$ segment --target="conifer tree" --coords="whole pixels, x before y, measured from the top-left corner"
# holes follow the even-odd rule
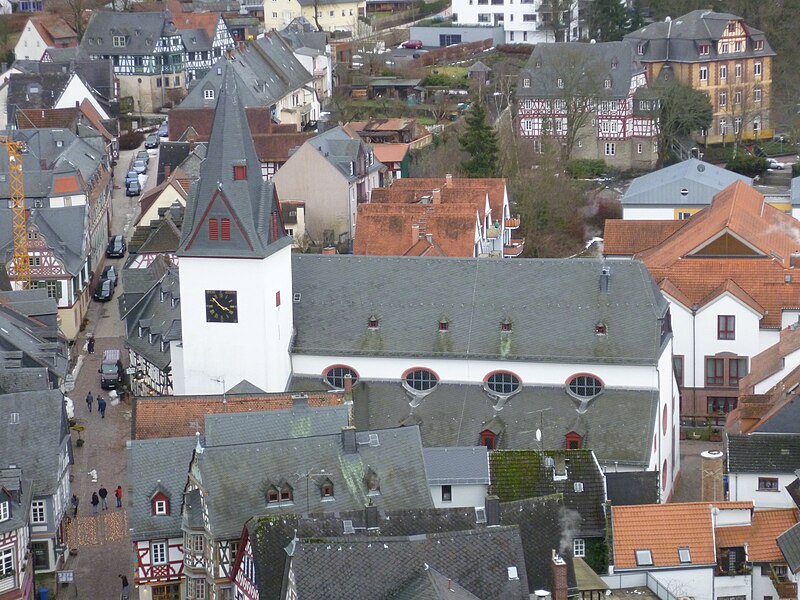
[[[486,108],[481,102],[475,102],[471,107],[466,116],[466,130],[459,139],[462,149],[470,155],[469,159],[462,163],[466,177],[475,178],[488,178],[497,177],[499,173],[498,148],[496,133],[491,125],[486,122]]]

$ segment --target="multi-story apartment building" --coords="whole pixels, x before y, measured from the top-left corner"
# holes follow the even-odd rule
[[[709,129],[698,133],[698,140],[707,143],[748,140],[769,139],[773,136],[770,114],[772,79],[772,59],[775,55],[763,32],[749,26],[739,16],[708,10],[696,10],[678,18],[650,24],[625,36],[633,44],[640,63],[645,65],[649,82],[655,80],[668,68],[677,80],[707,93],[713,108],[713,120]]]
[[[647,91],[645,69],[634,54],[634,48],[624,41],[594,44],[574,43],[537,45],[519,76],[517,91],[519,130],[521,137],[533,140],[535,152],[543,152],[548,141],[553,140],[564,147],[570,158],[599,158],[616,167],[650,169],[657,159],[656,102]]]
[[[263,5],[265,30],[269,31],[273,29],[281,30],[298,17],[303,17],[325,32],[337,30],[354,32],[358,30],[358,18],[366,15],[366,0],[288,0],[288,2],[278,2],[278,0],[264,0]],[[253,2],[247,2],[249,7]]]

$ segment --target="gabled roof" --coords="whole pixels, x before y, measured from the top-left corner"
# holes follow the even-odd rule
[[[272,182],[262,180],[260,162],[256,154],[240,93],[245,84],[230,65],[230,61],[226,61],[221,68],[223,81],[218,98],[206,159],[202,163],[199,181],[192,185],[184,219],[179,256],[220,256],[244,258],[263,258],[292,243],[291,238],[286,235],[281,220],[277,197]],[[230,219],[230,239],[210,240],[208,219]],[[239,180],[235,178],[236,167],[244,167],[245,177]]]
[[[355,181],[358,177],[357,170],[351,170],[351,165],[357,164],[359,154],[368,154],[371,150],[371,146],[359,139],[353,139],[340,125],[314,137],[307,141],[306,145],[312,147],[346,178],[351,181]],[[379,170],[384,166],[376,160],[366,168],[371,172]]]
[[[284,392],[241,395],[228,394],[224,396],[194,396],[139,398],[132,425],[134,439],[146,439],[179,436],[193,436],[196,432],[205,433],[205,416],[211,414],[282,410],[291,409],[297,393]],[[308,405],[314,407],[342,405],[344,392],[310,392],[306,394]]]
[[[83,56],[138,56],[155,54],[157,45],[162,35],[175,35],[176,28],[169,20],[169,12],[139,12],[93,11],[81,41],[79,53]],[[125,46],[114,46],[114,36],[125,36]]]
[[[764,350],[750,359],[749,373],[740,381],[740,390],[752,394],[754,386],[768,378],[784,370],[784,358],[800,349],[800,328],[796,324],[785,328],[780,331],[779,341]]]
[[[176,28],[181,31],[192,30],[202,30],[209,41],[213,39],[216,31],[217,24],[222,17],[221,13],[215,12],[182,12],[173,16],[173,22]]]
[[[434,261],[408,257],[341,256],[293,254],[293,292],[301,294],[301,300],[293,305],[296,334],[292,351],[297,354],[380,355],[501,358],[508,360],[558,360],[565,355],[577,362],[620,364],[653,364],[662,353],[658,343],[662,320],[669,306],[641,263],[634,261],[605,262],[594,259],[556,259],[512,261],[449,258]],[[514,323],[509,345],[499,324],[508,317]],[[602,268],[610,267],[609,292],[601,291]],[[380,329],[373,331],[367,329],[369,316],[379,315]],[[437,290],[436,297],[420,303],[420,290]],[[437,328],[442,317],[450,319],[450,330],[442,335]],[[595,326],[599,321],[607,325],[608,336],[596,336]],[[352,304],[352,290],[359,290],[357,302]],[[391,279],[384,278],[387,271],[395,274]],[[322,313],[326,326],[320,328]]]
[[[131,440],[127,442],[128,486],[127,495],[128,521],[132,541],[183,536],[181,529],[181,503],[193,450],[197,442],[195,436],[145,440]],[[151,499],[155,491],[160,491],[170,498],[169,514],[156,516],[152,514]]]
[[[727,457],[728,471],[732,473],[755,473],[759,474],[774,473],[793,473],[800,465],[800,435],[776,434],[766,435],[754,434],[750,435],[728,435],[728,452]]]
[[[446,178],[403,178],[394,180],[389,193],[394,193],[399,190],[408,193],[416,194],[416,200],[405,200],[409,202],[419,201],[420,195],[429,195],[433,189],[440,189],[442,193],[442,201],[447,203],[447,195],[452,192],[457,198],[459,194],[463,198],[468,194],[485,193],[488,197],[493,219],[501,219],[505,217],[503,213],[506,194],[506,180],[501,178]]]
[[[57,15],[48,13],[43,13],[34,15],[29,18],[30,23],[34,26],[47,47],[53,47],[57,45],[60,47],[70,47],[77,46],[78,42],[78,37],[75,31],[64,19]]]
[[[0,472],[0,501],[8,501],[6,519],[0,522],[0,534],[17,533],[17,530],[24,528],[28,530],[30,509],[33,498],[32,490],[33,482],[29,479],[22,477],[22,469],[16,468],[2,468]]]
[[[8,106],[15,109],[24,108],[48,109],[54,106],[66,88],[73,74],[69,73],[31,74],[21,73],[15,73],[10,76],[8,83]],[[14,111],[9,111],[11,116]]]
[[[401,427],[392,429],[356,432],[356,452],[344,451],[342,433],[221,446],[208,446],[195,455],[192,468],[204,492],[210,528],[217,538],[230,539],[240,536],[243,517],[264,512],[279,514],[299,512],[357,510],[370,503],[385,510],[425,508],[433,506],[426,478],[419,429],[415,427]],[[292,502],[268,505],[266,492],[272,486],[292,488]],[[379,478],[379,493],[368,494],[366,479],[370,471]],[[326,479],[333,484],[333,496],[323,496],[319,487]],[[309,473],[309,481],[298,477],[297,473]]]
[[[402,162],[408,155],[410,151],[410,144],[404,143],[375,143],[372,146],[376,159],[384,164],[387,164],[393,162]]]
[[[754,182],[751,178],[699,160],[694,157],[635,178],[623,196],[621,202],[623,207],[642,206],[705,206],[711,203],[713,196],[737,181],[742,181],[749,185]]]
[[[468,446],[465,447],[424,448],[424,455],[428,482],[432,485],[460,484],[481,484],[486,485],[490,484],[488,451],[485,446]]]
[[[659,245],[687,224],[689,220],[637,220],[608,219],[605,221],[603,249],[604,256],[633,256]]]
[[[717,547],[747,547],[747,561],[756,563],[781,562],[783,558],[777,542],[779,536],[798,523],[798,511],[796,507],[789,509],[765,510],[757,510],[753,512],[750,526],[717,527],[716,532]]]
[[[392,596],[393,600],[445,600],[449,598],[453,600],[479,600],[477,596],[465,589],[448,577],[431,567],[426,567],[423,572],[404,585]]]
[[[552,460],[552,467],[542,463],[542,452],[535,450],[497,450],[490,453],[491,488],[490,493],[499,497],[501,501],[510,501],[562,493],[565,506],[580,515],[574,525],[578,531],[574,537],[598,537],[603,535],[606,523],[603,506],[606,499],[602,473],[592,451],[588,449],[564,449],[560,450],[545,450],[544,455]]]
[[[678,548],[688,548],[692,565],[714,565],[716,560],[712,511],[715,507],[721,510],[732,509],[752,509],[752,502],[692,502],[686,503],[640,505],[636,506],[612,506],[613,540],[613,553],[615,570],[640,568],[647,565],[637,565],[636,550],[650,550],[652,558],[652,568],[681,566]]]
[[[308,132],[298,132],[296,133],[269,133],[263,134],[257,133],[253,135],[253,140],[259,160],[263,163],[270,162],[278,162],[282,163],[289,159],[292,150],[301,146],[315,134]]]

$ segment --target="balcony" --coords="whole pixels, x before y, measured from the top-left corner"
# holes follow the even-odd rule
[[[510,243],[504,245],[503,253],[505,257],[516,257],[520,256],[524,248],[525,238],[512,238]]]
[[[780,599],[790,599],[788,598],[797,599],[797,584],[786,579],[785,575],[780,575],[776,574],[774,568],[769,568],[769,576],[771,581],[777,592]]]
[[[512,217],[504,220],[504,225],[506,229],[516,229],[520,227],[521,218],[518,214],[516,217]]]

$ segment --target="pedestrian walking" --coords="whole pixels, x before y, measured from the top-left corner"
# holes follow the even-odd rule
[[[90,390],[86,397],[86,401],[88,409],[88,410],[91,414],[92,411],[92,407],[94,399],[92,394]]]
[[[122,487],[118,485],[115,491],[116,504],[117,508],[122,507]]]
[[[121,577],[122,589],[122,600],[128,600],[129,596],[129,585],[127,577],[125,575],[119,574],[120,579]]]
[[[74,494],[72,494],[71,503],[73,510],[73,517],[76,517],[78,512],[79,501],[78,497]]]
[[[98,512],[98,508],[100,501],[97,493],[93,492],[91,497],[92,513],[96,515]]]
[[[107,499],[108,493],[107,489],[102,485],[98,492],[100,500],[102,510],[107,510],[108,506]]]
[[[101,415],[101,418],[104,418],[107,404],[105,399],[101,396],[98,396],[98,410]]]
[[[87,349],[89,354],[94,354],[95,342],[94,336],[90,334],[88,337],[87,342]]]

